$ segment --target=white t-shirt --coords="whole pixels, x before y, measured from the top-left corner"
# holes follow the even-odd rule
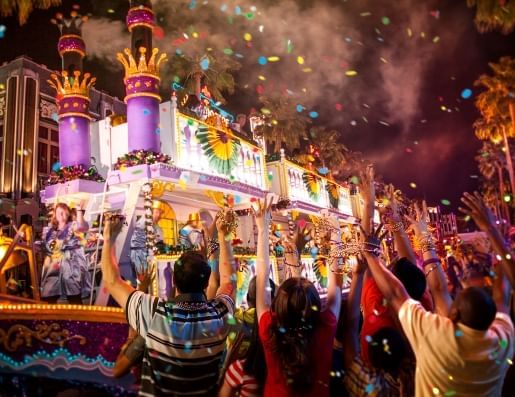
[[[514,326],[509,316],[503,313],[497,313],[494,321],[487,331],[477,331],[460,323],[455,324],[448,318],[426,311],[419,302],[409,299],[399,309],[399,318],[406,335],[416,356],[417,364],[415,380],[415,396],[420,397],[440,395],[491,397],[501,396],[503,382],[514,352]]]

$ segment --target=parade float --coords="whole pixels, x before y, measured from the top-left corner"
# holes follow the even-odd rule
[[[13,239],[2,238],[0,261],[0,372],[12,374],[81,381],[130,389],[134,382],[131,374],[116,380],[112,378],[112,369],[117,355],[126,338],[128,328],[122,309],[114,305],[102,283],[98,260],[102,246],[101,230],[105,213],[122,215],[126,223],[116,243],[116,252],[123,278],[134,282],[130,261],[131,237],[138,221],[143,219],[146,226],[146,247],[156,270],[151,290],[156,295],[166,299],[170,295],[174,262],[187,247],[180,242],[189,236],[183,231],[198,228],[200,209],[214,217],[219,210],[229,208],[239,216],[232,243],[238,266],[237,304],[244,304],[249,281],[254,273],[257,234],[250,208],[252,202],[271,192],[277,202],[270,231],[270,250],[273,280],[278,284],[291,275],[304,276],[313,281],[323,296],[327,286],[327,259],[320,248],[321,218],[330,214],[340,221],[345,237],[352,240],[356,221],[359,216],[360,200],[355,187],[343,186],[329,178],[286,159],[283,153],[267,163],[264,142],[234,127],[234,117],[212,101],[206,89],[190,106],[187,93],[181,93],[181,104],[174,93],[169,101],[161,102],[159,68],[167,57],[151,46],[155,18],[149,2],[140,2],[131,7],[127,16],[127,25],[132,37],[132,47],[117,55],[124,68],[127,112],[125,117],[118,115],[94,122],[88,113],[89,90],[95,79],[82,71],[82,60],[86,53],[85,45],[80,35],[81,18],[76,16],[60,21],[61,35],[58,46],[63,62],[62,72],[54,75],[49,83],[56,89],[59,112],[60,168],[55,171],[41,196],[48,209],[63,202],[72,208],[83,204],[85,219],[90,225],[87,237],[83,235],[93,289],[81,306],[61,300],[55,305],[40,301],[39,280],[41,265],[36,264],[30,227],[20,230]],[[7,295],[5,271],[28,264],[34,299],[30,300]],[[163,232],[163,242],[156,247],[152,230],[152,208],[161,209],[159,225]],[[301,258],[293,265],[292,255]]]

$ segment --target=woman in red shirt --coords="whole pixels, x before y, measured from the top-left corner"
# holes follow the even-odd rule
[[[271,203],[265,198],[264,203],[258,200],[255,215],[258,232],[256,290],[256,307],[259,325],[259,335],[263,343],[267,368],[267,376],[264,389],[264,396],[307,396],[320,397],[329,396],[329,385],[332,357],[332,349],[341,302],[341,288],[343,281],[342,272],[338,270],[336,256],[331,264],[326,309],[322,310],[320,297],[314,285],[305,278],[293,277],[284,281],[279,288],[273,301],[267,288],[270,268],[268,248],[270,213]],[[333,224],[330,241],[338,243],[341,239],[339,226],[337,220],[332,220]]]

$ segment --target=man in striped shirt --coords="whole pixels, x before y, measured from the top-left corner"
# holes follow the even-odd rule
[[[128,322],[145,340],[145,351],[143,363],[140,396],[216,396],[216,388],[221,360],[233,313],[236,278],[231,246],[225,237],[229,231],[220,216],[216,222],[220,244],[220,282],[215,299],[207,301],[204,291],[215,277],[210,277],[211,269],[202,255],[196,252],[187,252],[178,259],[174,266],[174,281],[178,294],[173,300],[165,301],[135,290],[121,279],[114,254],[114,242],[121,226],[113,221],[106,222],[104,233],[104,245],[102,255],[102,269],[106,287],[120,306],[125,308]]]

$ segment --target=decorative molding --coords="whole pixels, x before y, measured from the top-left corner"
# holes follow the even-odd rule
[[[21,347],[31,347],[33,339],[35,339],[43,343],[62,347],[70,341],[74,339],[78,339],[80,345],[86,345],[86,339],[84,336],[76,335],[70,335],[70,331],[66,329],[61,329],[61,325],[57,323],[53,323],[49,325],[45,323],[39,323],[35,325],[35,331],[24,325],[18,324],[11,326],[7,332],[0,328],[0,344],[8,351],[12,352],[16,351]]]
[[[40,104],[40,117],[54,120],[56,116],[52,117],[53,114],[58,114],[58,106],[54,103],[41,99]]]
[[[0,118],[3,119],[5,114],[6,99],[5,96],[0,96]]]

